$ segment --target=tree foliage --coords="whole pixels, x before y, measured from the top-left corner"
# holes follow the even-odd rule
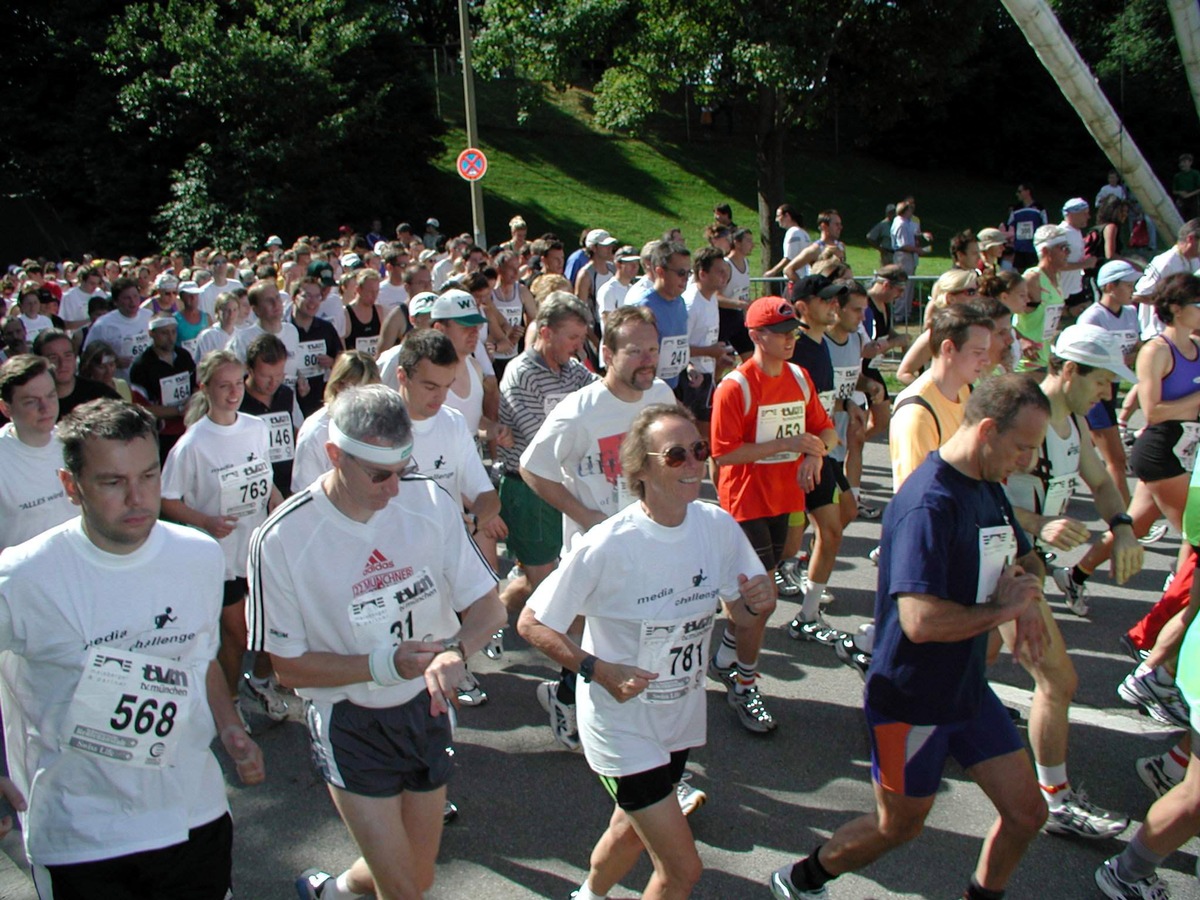
[[[425,35],[438,41],[456,26],[453,0],[403,0],[387,5],[365,0],[313,0],[302,4],[279,0],[55,0],[54,4],[19,0],[0,14],[11,42],[3,75],[11,117],[29,124],[29,140],[8,142],[0,156],[0,178],[7,194],[35,199],[62,223],[46,252],[116,249],[147,250],[167,242],[190,246],[275,231],[285,235],[327,230],[338,221],[362,225],[379,214],[403,215],[424,205],[429,159],[437,152],[433,89],[426,73],[433,54],[419,42]],[[16,252],[38,252],[22,244]]]
[[[597,122],[610,129],[634,133],[644,130],[654,114],[681,89],[690,91],[699,106],[733,105],[751,121],[759,175],[759,208],[766,256],[774,245],[766,240],[771,210],[784,196],[783,144],[791,128],[813,123],[824,111],[834,79],[841,84],[840,100],[894,120],[900,113],[896,86],[937,97],[951,88],[957,66],[976,44],[978,0],[748,0],[739,4],[721,0],[555,0],[491,0],[483,8],[475,58],[485,74],[512,74],[562,85],[600,73],[595,83]],[[928,41],[929,23],[956,35],[954,40]]]

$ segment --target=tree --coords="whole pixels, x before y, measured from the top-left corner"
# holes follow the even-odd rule
[[[303,4],[242,0],[170,0],[131,5],[112,27],[103,61],[105,72],[120,83],[117,129],[170,162],[170,197],[157,198],[159,235],[172,244],[233,243],[260,235],[265,228],[299,234],[346,218],[366,219],[381,205],[408,203],[417,192],[418,177],[434,149],[430,132],[431,93],[418,70],[403,63],[411,53],[401,16],[366,0],[317,0]]]
[[[596,87],[596,118],[603,127],[638,132],[669,96],[686,86],[695,92],[697,104],[734,103],[751,110],[758,175],[758,204],[764,266],[770,264],[775,243],[770,236],[773,210],[784,198],[784,151],[790,130],[813,121],[820,111],[833,72],[856,72],[860,84],[847,84],[846,101],[875,106],[882,116],[898,106],[886,100],[900,83],[917,93],[936,85],[975,45],[977,4],[969,0],[828,0],[822,4],[807,0],[729,2],[725,0],[692,0],[686,3],[663,0],[490,0],[481,11],[482,27],[477,46],[478,65],[485,74],[516,70],[516,74],[561,86],[580,76],[587,64],[603,69]],[[860,85],[877,86],[890,82],[893,88],[878,101]],[[955,36],[953,41],[928,41],[930,25]],[[903,40],[922,31],[924,40]]]

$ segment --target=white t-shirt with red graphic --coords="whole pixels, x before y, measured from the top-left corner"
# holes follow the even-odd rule
[[[632,402],[621,401],[599,380],[566,396],[547,417],[521,456],[520,465],[536,476],[562,483],[573,496],[587,507],[611,516],[636,499],[623,480],[620,459],[620,445],[634,418],[645,407],[655,403],[675,404],[672,388],[657,378],[639,400]],[[582,533],[581,525],[563,514],[563,548],[568,550],[575,535]]]

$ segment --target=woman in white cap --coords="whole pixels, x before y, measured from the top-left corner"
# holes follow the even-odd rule
[[[177,344],[185,349],[196,360],[198,340],[202,333],[212,325],[212,318],[200,308],[201,290],[194,281],[186,281],[177,284],[182,307],[175,310],[175,318],[177,325]]]

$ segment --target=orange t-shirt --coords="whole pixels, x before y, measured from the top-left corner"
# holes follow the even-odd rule
[[[823,406],[810,376],[803,368],[786,363],[779,376],[769,377],[752,359],[718,383],[714,397],[711,424],[712,449],[715,456],[720,457],[747,443],[764,443],[782,436],[804,432],[816,434],[835,427]],[[718,466],[717,485],[720,503],[738,522],[805,510],[805,496],[797,481],[797,471],[803,458],[802,454],[779,454],[754,463]],[[748,407],[742,378],[749,387],[750,401]],[[805,388],[798,382],[796,373],[805,380]]]

